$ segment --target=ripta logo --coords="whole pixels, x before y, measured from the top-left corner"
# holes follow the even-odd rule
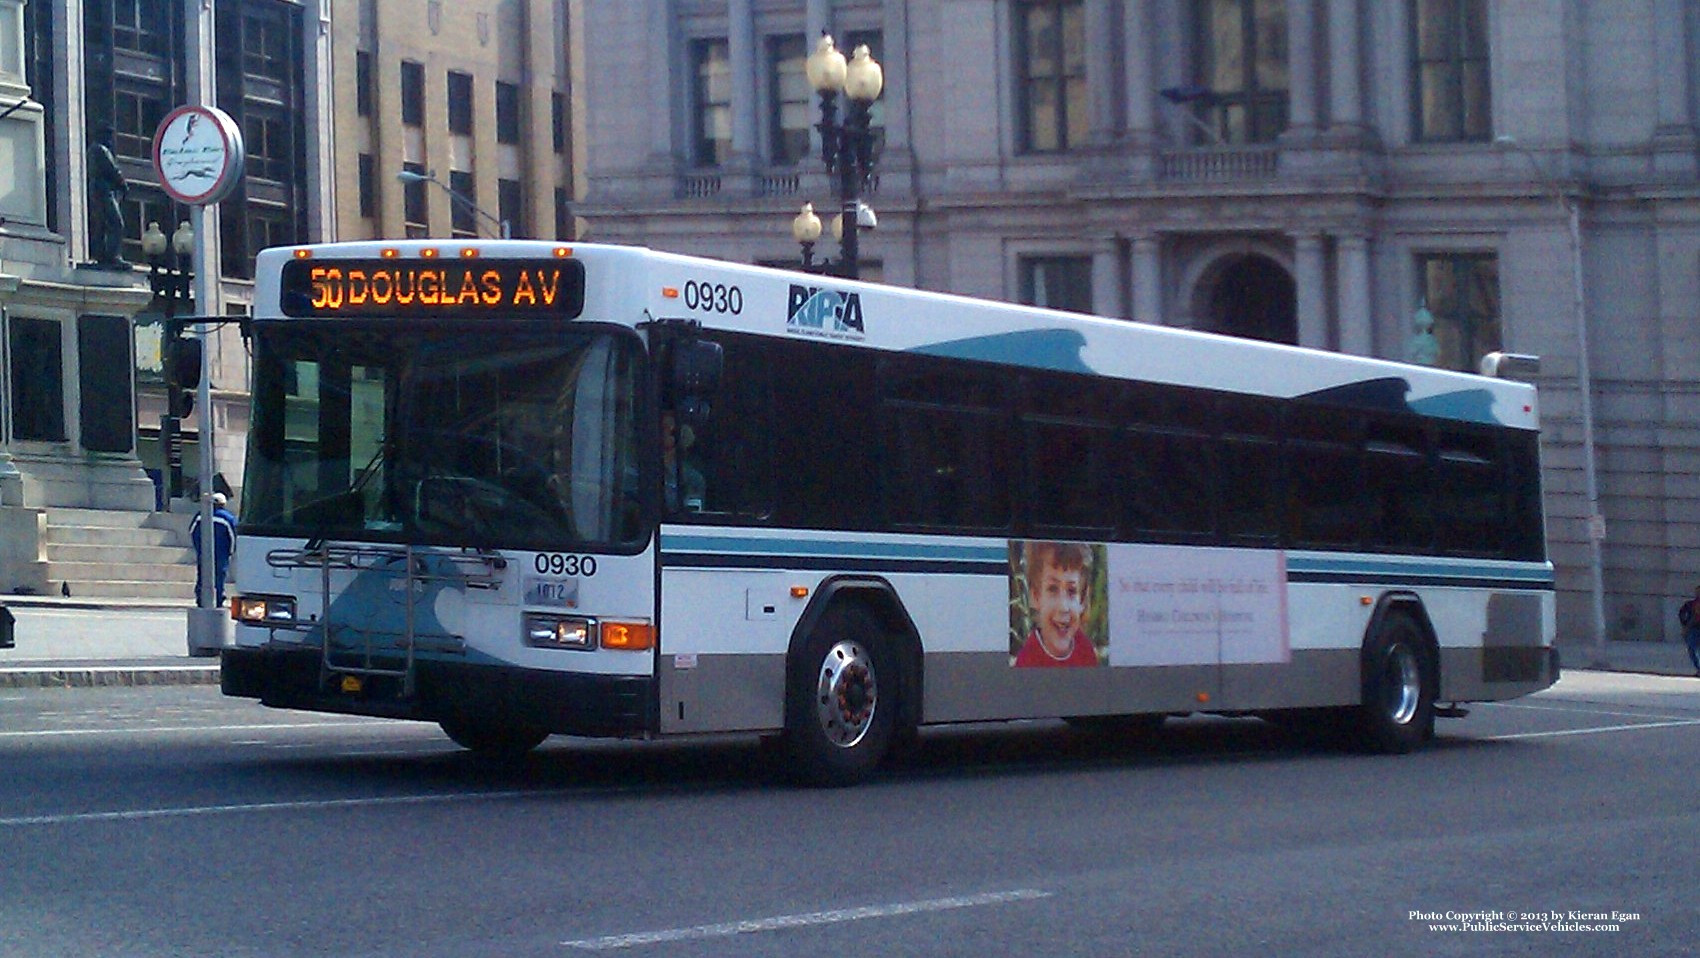
[[[859,294],[792,284],[789,288],[787,325],[793,329],[860,336],[866,334]]]

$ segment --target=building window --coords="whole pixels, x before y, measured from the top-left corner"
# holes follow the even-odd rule
[[[573,225],[572,221],[573,215],[568,193],[565,188],[556,187],[553,192],[555,231],[555,238],[559,240],[573,239],[572,230]]]
[[[12,395],[12,438],[21,441],[66,441],[64,406],[63,354],[60,323],[53,320],[12,316],[9,322],[9,335]]]
[[[470,135],[473,131],[473,77],[469,74],[451,71],[447,75],[446,91],[449,132],[453,134]]]
[[[497,142],[505,144],[516,144],[520,142],[521,114],[521,98],[519,85],[497,81],[496,86],[496,110]]]
[[[725,39],[695,40],[691,45],[694,84],[692,116],[693,132],[693,159],[696,165],[708,167],[721,166],[729,160],[731,152],[731,76],[728,43]]]
[[[476,210],[468,203],[451,202],[451,236],[459,238],[470,238],[479,236]],[[464,197],[472,203],[476,203],[476,187],[472,173],[458,170],[451,170],[449,176],[449,186],[452,192]]]
[[[1288,121],[1287,9],[1284,0],[1207,0],[1198,7],[1199,84],[1212,94],[1204,106],[1206,121],[1224,142],[1238,144],[1270,142],[1286,129]]]
[[[280,182],[287,180],[293,168],[293,142],[289,132],[289,117],[281,111],[265,106],[253,105],[244,111],[242,123],[247,175]]]
[[[1497,258],[1492,253],[1418,254],[1417,262],[1421,301],[1433,318],[1433,332],[1438,350],[1435,366],[1462,371],[1476,371],[1482,355],[1502,348]]]
[[[1086,256],[1037,256],[1021,258],[1020,263],[1020,302],[1032,305],[1084,313],[1092,312],[1091,258]]]
[[[423,238],[429,233],[425,180],[409,180],[403,185],[404,217],[405,232],[408,238]],[[414,162],[404,162],[403,169],[422,176],[426,173],[424,166]]]
[[[1415,138],[1423,142],[1484,141],[1490,137],[1490,89],[1487,11],[1486,0],[1412,0],[1411,10],[1414,90]]]
[[[566,148],[566,117],[565,98],[562,93],[556,91],[551,93],[551,107],[552,147],[554,152],[558,154],[564,153]]]
[[[244,16],[242,26],[242,69],[248,76],[267,78],[279,82],[287,82],[291,71],[292,22],[287,18],[260,13]]]
[[[111,146],[116,156],[151,160],[153,137],[168,110],[165,101],[159,91],[120,87],[114,90],[113,136]]]
[[[520,181],[511,179],[498,179],[498,218],[507,225],[510,233],[513,237],[517,238],[527,235],[521,223],[523,198]]]
[[[1020,130],[1022,150],[1032,152],[1062,151],[1085,143],[1087,131],[1084,8],[1083,0],[1033,0],[1018,7],[1017,61],[1020,72]]]
[[[356,63],[357,71],[356,81],[357,87],[356,96],[357,116],[369,117],[373,111],[373,86],[372,55],[365,51],[358,51]]]
[[[769,36],[767,49],[769,99],[770,157],[774,165],[793,165],[809,154],[810,120],[810,88],[803,68],[807,52],[804,36]]]
[[[169,57],[172,46],[171,39],[173,19],[168,8],[167,0],[114,0],[112,5],[113,21],[113,44],[116,49],[138,52],[157,57]],[[38,86],[45,82],[40,78],[33,78]]]
[[[252,278],[255,257],[261,248],[298,242],[306,234],[305,133],[303,59],[301,53],[303,8],[290,3],[218,4],[215,16],[218,48],[232,54],[218,59],[214,66],[216,95],[220,105],[231,114],[243,132],[247,157],[245,171],[220,220],[221,270],[226,277]]]
[[[366,218],[374,218],[377,214],[377,192],[374,156],[362,152],[358,157],[358,174],[359,216]]]
[[[401,61],[400,70],[401,106],[403,125],[417,127],[424,126],[424,69],[423,64],[411,61]]]

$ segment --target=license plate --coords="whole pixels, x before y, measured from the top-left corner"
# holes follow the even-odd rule
[[[578,607],[578,579],[545,579],[528,577],[525,581],[525,589],[524,604],[530,606],[541,606],[572,609]]]

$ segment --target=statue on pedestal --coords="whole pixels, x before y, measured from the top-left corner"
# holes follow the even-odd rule
[[[90,254],[97,266],[114,269],[128,269],[131,265],[121,257],[121,245],[125,232],[122,205],[122,199],[127,195],[128,183],[117,163],[110,145],[111,129],[103,126],[91,141],[87,151],[88,167],[87,173],[90,207]]]

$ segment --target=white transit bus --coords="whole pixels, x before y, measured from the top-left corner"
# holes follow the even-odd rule
[[[554,733],[642,738],[729,731],[781,736],[789,765],[808,782],[851,783],[873,770],[898,739],[924,724],[1059,717],[1085,724],[1153,724],[1166,715],[1206,711],[1326,720],[1369,751],[1403,752],[1432,737],[1435,715],[1462,715],[1460,703],[1525,696],[1555,682],[1553,572],[1543,545],[1536,390],[1511,381],[1188,331],[624,247],[520,241],[336,243],[262,252],[251,329],[255,375],[230,647],[222,653],[223,692],[280,707],[434,721],[466,748],[519,755]]]

